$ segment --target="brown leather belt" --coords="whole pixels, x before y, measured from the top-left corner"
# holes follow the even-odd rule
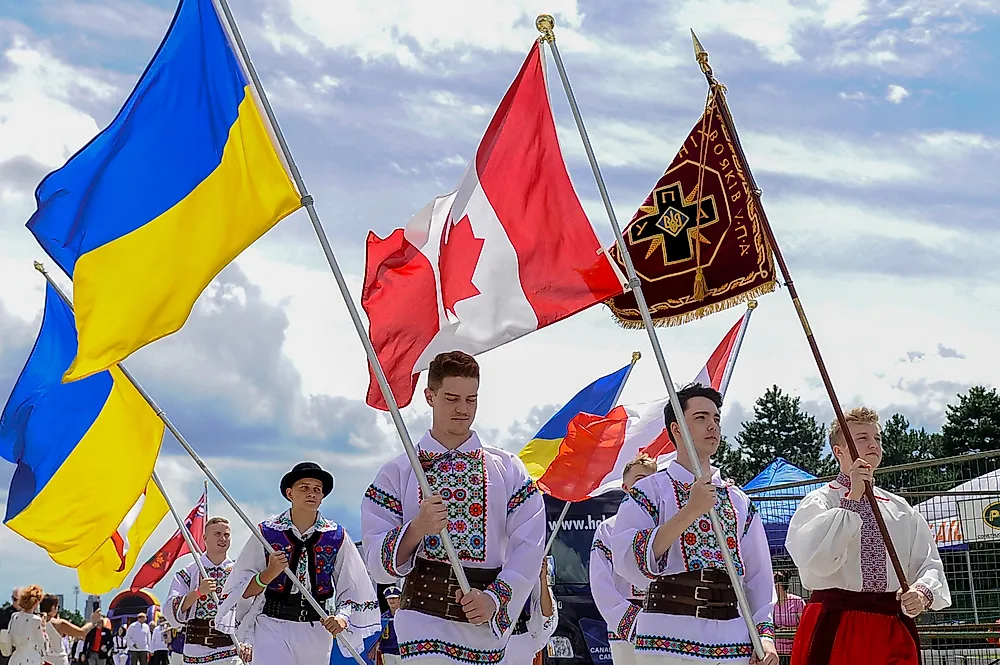
[[[401,592],[400,609],[407,609],[449,620],[468,623],[468,620],[460,604],[455,601],[455,596],[460,587],[451,565],[446,562],[434,562],[418,557],[414,569],[406,578]],[[467,568],[463,567],[471,588],[483,590],[495,581],[501,570],[500,568]]]
[[[188,621],[185,627],[185,643],[199,645],[211,649],[215,649],[233,646],[233,641],[231,637],[220,631],[214,629],[214,620],[200,619],[193,619]]]
[[[735,592],[725,571],[717,569],[701,569],[703,570],[672,575],[660,576],[650,583],[644,602],[644,611],[651,613],[687,616],[694,616],[701,619],[725,621],[738,618],[739,614]]]

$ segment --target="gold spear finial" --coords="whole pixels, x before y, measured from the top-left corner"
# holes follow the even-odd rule
[[[553,16],[548,14],[540,14],[536,19],[535,26],[541,34],[538,41],[551,43],[555,41],[554,30],[555,21]]]
[[[641,352],[639,351],[634,351],[632,354],[632,362],[633,364],[637,362],[641,357]]]
[[[751,310],[755,309],[758,305],[758,301],[756,300],[751,300],[747,303],[747,307],[750,311]]]
[[[46,273],[46,268],[45,270],[44,264],[38,261],[34,261],[33,264],[35,269],[41,273],[44,274]]]
[[[709,55],[707,51],[705,50],[693,29],[690,29],[696,59],[700,67],[704,74],[711,76],[712,71],[708,61]]]

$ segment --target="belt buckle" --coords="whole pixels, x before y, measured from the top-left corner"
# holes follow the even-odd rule
[[[707,568],[701,568],[699,571],[699,581],[703,583],[713,583],[714,580],[710,579],[706,579],[706,573],[711,569]]]
[[[696,606],[695,617],[701,619],[706,618],[701,615],[702,610],[707,610],[712,608],[707,605]]]
[[[694,599],[698,601],[704,602],[706,603],[711,602],[709,598],[704,598],[699,595],[700,590],[706,592],[710,590],[708,587],[702,586],[696,586],[694,589]]]
[[[304,607],[300,609],[299,617],[299,621],[304,623],[307,619],[307,611]]]

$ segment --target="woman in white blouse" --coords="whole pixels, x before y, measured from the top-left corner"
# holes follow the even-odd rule
[[[44,595],[42,589],[37,585],[32,585],[22,590],[18,600],[19,611],[12,616],[8,630],[13,648],[13,652],[8,665],[42,665],[43,657],[48,650],[47,644],[48,640],[43,628],[42,618],[34,613]]]

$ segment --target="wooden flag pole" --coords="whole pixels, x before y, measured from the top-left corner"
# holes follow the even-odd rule
[[[791,298],[839,424],[853,460],[858,459],[859,455],[844,414],[816,340],[807,319],[789,270],[768,220],[761,201],[761,191],[757,186],[746,160],[726,98],[726,89],[715,77],[708,60],[708,55],[692,29],[691,33],[697,61],[718,101],[720,112],[748,180],[766,239],[771,248]],[[891,539],[882,512],[878,507],[871,482],[866,482],[865,495],[873,510],[878,528],[903,592],[909,591],[906,575]]]
[[[673,410],[678,416],[677,423],[681,432],[681,442],[689,457],[694,477],[699,480],[706,472],[702,467],[675,387],[671,378],[634,265],[629,254],[588,135],[558,49],[554,33],[554,17],[543,13],[536,18],[536,27],[541,34],[539,41],[547,43],[552,54],[605,207],[625,266],[629,284],[634,294]],[[710,521],[729,578],[733,588],[741,615],[746,623],[753,648],[758,658],[762,660],[766,657],[746,594],[729,548],[724,545],[727,541],[717,510],[714,506],[709,512]]]

